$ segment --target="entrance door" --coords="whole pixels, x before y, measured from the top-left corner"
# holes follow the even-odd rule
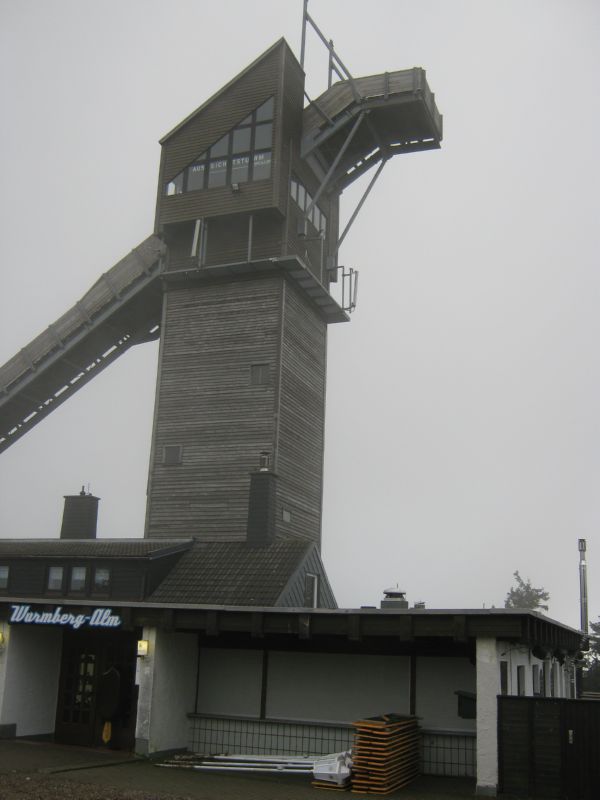
[[[108,746],[120,749],[133,749],[134,744],[137,701],[135,682],[136,648],[137,634],[128,632],[99,631],[64,632],[63,649],[55,731],[55,739],[60,742],[85,746],[100,746],[104,744],[102,734],[106,720],[99,702],[110,673],[111,690],[117,693],[111,713],[111,737]],[[115,672],[119,678],[114,681]]]

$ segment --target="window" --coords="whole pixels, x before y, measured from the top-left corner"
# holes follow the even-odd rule
[[[86,588],[87,568],[83,566],[76,566],[71,568],[70,576],[69,589],[70,592],[84,592]]]
[[[63,586],[64,568],[61,566],[53,566],[48,568],[47,586],[47,590],[53,592],[62,592]]]
[[[163,449],[163,464],[167,466],[172,466],[182,464],[182,445],[165,445]]]
[[[519,696],[523,696],[526,694],[525,679],[525,666],[520,664],[517,668],[517,693]]]
[[[500,661],[500,691],[501,695],[508,695],[508,662],[504,660],[505,661]]]
[[[0,590],[6,590],[8,587],[9,567],[3,564],[0,568]]]
[[[288,523],[290,523],[292,518],[291,513],[290,511],[284,508],[283,510],[282,508],[282,518],[283,522]]]
[[[540,669],[539,665],[534,664],[532,667],[532,687],[534,696],[541,696],[540,677]]]
[[[305,607],[310,608],[317,608],[319,605],[319,576],[311,573],[305,573],[305,589],[304,593],[305,597],[304,599]]]
[[[93,585],[92,589],[95,594],[109,594],[110,590],[110,569],[105,567],[95,567],[94,572]]]
[[[267,363],[262,363],[260,364],[252,364],[250,368],[250,382],[252,386],[267,385],[270,383],[270,365]]]
[[[313,201],[312,197],[301,182],[293,176],[290,183],[290,194],[293,200],[303,212],[310,206]],[[319,233],[326,234],[327,220],[326,216],[323,212],[316,204],[309,215],[308,220]]]
[[[274,98],[271,97],[215,143],[177,175],[165,184],[165,194],[169,196],[189,192],[266,179],[271,177],[273,128]]]

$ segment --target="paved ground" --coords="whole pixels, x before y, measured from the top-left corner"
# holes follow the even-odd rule
[[[372,800],[373,796],[325,792],[312,788],[308,778],[292,776],[223,775],[157,767],[153,764],[116,752],[25,741],[0,741],[0,800],[324,800],[337,795]],[[474,785],[473,780],[437,778],[423,776],[408,787],[388,797],[406,800],[456,800],[473,797]]]

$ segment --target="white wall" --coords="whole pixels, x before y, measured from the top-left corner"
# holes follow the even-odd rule
[[[537,665],[541,669],[545,665],[545,677],[546,681],[545,696],[551,698],[551,672],[556,669],[555,693],[554,698],[570,697],[570,672],[572,665],[568,660],[562,665],[553,657],[543,660],[536,658],[528,647],[509,642],[499,641],[497,645],[498,661],[506,661],[508,665],[508,695],[518,695],[518,666],[524,667],[525,685],[525,696],[533,696],[533,675],[532,666]],[[500,670],[500,663],[497,668]]]
[[[437,657],[416,657],[416,715],[421,718],[421,727],[430,730],[475,731],[475,720],[458,717],[458,698],[455,693],[457,690],[476,693],[476,668],[467,658]]]
[[[188,740],[188,724],[187,713],[193,711],[197,663],[197,640],[194,634],[171,633],[147,627],[142,637],[149,640],[149,655],[139,660],[136,679],[139,685],[138,709],[136,731],[136,751],[145,755],[157,752],[186,748]]]
[[[16,736],[46,735],[54,732],[62,647],[62,630],[49,627],[3,625],[3,632],[6,638],[5,648],[0,654],[0,724],[16,724]]]
[[[271,652],[269,656],[269,666],[266,717],[272,719],[285,719],[339,722],[351,722],[366,716],[378,715],[386,712],[409,713],[410,691],[410,669],[409,658],[400,656],[358,655],[313,653]]]
[[[239,716],[260,717],[263,652],[258,650],[246,650],[202,648],[200,655],[198,694],[198,709],[199,713]]]
[[[409,658],[396,656],[351,655],[270,651],[268,657],[265,718],[305,721],[350,722],[364,716],[371,716],[387,712],[409,713]],[[203,648],[201,652],[198,712],[208,714],[259,717],[260,713],[263,656],[261,651]]]
[[[477,732],[477,794],[496,796],[498,780],[497,717],[497,696],[500,690],[500,675],[497,644],[495,638],[479,637],[476,642]]]

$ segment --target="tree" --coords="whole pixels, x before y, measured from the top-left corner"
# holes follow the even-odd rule
[[[505,608],[518,608],[535,610],[542,609],[548,612],[548,607],[547,602],[550,597],[549,593],[542,587],[539,588],[533,587],[529,578],[525,582],[521,577],[518,570],[513,573],[515,581],[515,586],[511,587],[506,597],[504,604]]]
[[[583,689],[586,691],[600,692],[600,620],[595,623],[591,622],[589,626],[590,630],[589,649],[584,655],[583,680]]]

